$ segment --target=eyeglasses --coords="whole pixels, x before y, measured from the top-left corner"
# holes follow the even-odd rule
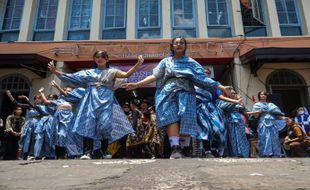
[[[177,46],[178,45],[182,46],[186,44],[183,42],[174,42],[173,45]]]

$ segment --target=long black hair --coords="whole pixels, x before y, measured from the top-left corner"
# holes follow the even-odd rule
[[[268,93],[265,91],[261,91],[259,92],[258,93],[258,100],[261,100],[260,95],[262,94],[266,94],[266,99],[267,101]]]
[[[179,38],[184,42],[185,49],[183,53],[183,55],[185,55],[187,48],[187,42],[185,38],[180,36],[178,37],[173,38],[170,44],[170,55],[173,56],[174,56],[173,45],[175,40]]]
[[[103,50],[104,51],[96,51],[93,55],[93,60],[98,56],[99,56],[107,61],[106,66],[106,68],[109,68],[109,63],[108,65],[109,57],[107,52]],[[97,68],[97,64],[94,62],[92,66],[92,68]]]

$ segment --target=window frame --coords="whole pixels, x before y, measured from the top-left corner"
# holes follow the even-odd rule
[[[293,0],[295,9],[295,13],[297,18],[298,24],[281,24],[280,22],[280,18],[279,20],[278,18],[279,22],[280,27],[288,27],[293,26],[295,27],[301,27],[301,21],[299,13],[299,8],[298,8],[296,0]],[[289,20],[287,8],[286,0],[281,0],[279,0],[283,2],[284,1],[285,11],[285,15],[287,19],[288,22]],[[279,15],[277,8],[277,4],[276,7],[277,15]],[[300,28],[301,32],[302,32],[301,28]]]
[[[139,26],[140,16],[140,8],[139,4],[141,1],[142,0],[137,0],[136,3],[136,21],[136,38],[138,39],[142,39],[138,37],[139,32],[144,31],[156,29],[160,30],[159,31],[159,38],[163,37],[162,36],[162,9],[162,5],[161,0],[157,0],[158,2],[158,26],[151,26],[141,27]],[[148,0],[149,3],[152,0]],[[150,10],[151,9],[147,10],[150,11]],[[150,16],[150,14],[147,15]],[[149,7],[150,9],[150,6]]]
[[[227,18],[227,25],[217,24],[219,25],[210,24],[209,19],[208,9],[209,5],[208,7],[208,1],[210,0],[205,0],[206,11],[207,23],[207,28],[211,27],[212,29],[212,27],[225,28],[231,28],[231,18],[230,20],[228,16],[231,15],[231,12],[228,6],[230,6],[228,0],[224,0],[226,4]],[[216,2],[217,8],[216,6],[217,12],[218,14],[218,0],[215,0]]]
[[[136,3],[137,10],[136,13],[136,17],[137,29],[143,30],[144,29],[160,29],[161,27],[161,11],[162,13],[161,9],[162,7],[161,3],[161,0],[157,0],[158,2],[158,26],[153,26],[141,27],[139,26],[140,14],[139,15],[140,11],[140,7],[139,4],[141,1],[142,0],[137,0]],[[152,0],[146,0],[149,2]],[[150,16],[149,13],[148,16]]]
[[[124,22],[122,27],[105,27],[105,26],[106,10],[107,6],[105,6],[107,1],[109,0],[102,0],[103,2],[102,9],[103,7],[102,18],[102,32],[105,31],[111,30],[122,29],[126,29],[127,25],[126,27],[127,23],[126,24],[127,20],[127,2],[128,4],[127,0],[123,0],[125,1],[124,6]],[[116,1],[114,0],[113,0],[114,2]]]
[[[43,32],[41,33],[48,32],[55,32],[56,23],[58,10],[59,0],[57,0],[56,13],[55,20],[55,24],[54,29],[37,29],[38,20],[39,12],[39,11],[41,0],[36,0],[36,9],[35,20],[35,24],[33,26],[33,37],[34,39],[34,34],[38,32]],[[45,26],[46,24],[47,18],[45,21]],[[50,0],[47,1],[50,2]]]
[[[7,1],[4,1],[2,9],[3,10],[0,16],[1,20],[0,18],[0,26],[1,26],[0,30],[0,34],[4,33],[15,32],[19,32],[20,30],[20,26],[23,14],[23,12],[21,14],[20,21],[18,29],[3,29],[4,19],[6,13],[7,5],[9,0],[5,0]],[[24,10],[25,2],[24,2],[22,11],[25,11]],[[14,14],[15,10],[15,9],[14,7],[12,15]],[[12,25],[12,24],[13,23],[9,24]],[[14,6],[15,8],[15,5]],[[12,18],[13,20],[13,17]]]
[[[172,26],[172,30],[176,30],[189,29],[195,29],[196,31],[196,37],[197,35],[197,4],[195,0],[190,0],[192,1],[193,11],[192,10],[193,16],[193,26],[175,26],[175,21],[174,23],[175,18],[174,13],[175,9],[174,11],[174,4],[175,0],[171,0],[171,15],[172,23],[171,21]],[[184,1],[185,1],[187,0],[182,0],[182,7],[184,7]]]
[[[72,12],[73,2],[75,0],[70,0],[69,5],[70,6],[69,9],[70,12],[69,13],[68,31],[69,32],[84,31],[90,31],[91,27],[92,12],[93,6],[93,0],[91,0],[90,11],[90,23],[89,28],[77,28],[73,29],[69,27],[71,27],[71,21],[72,23],[71,17],[72,19],[73,10]],[[81,22],[81,16],[79,17],[80,19]],[[79,9],[82,10],[82,8]]]

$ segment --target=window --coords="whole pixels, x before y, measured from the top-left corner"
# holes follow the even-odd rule
[[[36,22],[34,32],[33,40],[36,41],[52,41],[54,38],[54,33],[56,20],[57,10],[58,0],[40,0],[39,3],[36,19]]]
[[[160,15],[161,5],[160,0],[137,0],[137,10],[138,8],[137,15],[137,38],[144,39],[149,39],[160,38],[161,36],[161,28]]]
[[[92,0],[72,0],[71,3],[71,10],[69,27],[68,36],[68,40],[88,40],[89,38],[90,33],[91,15]]]
[[[241,6],[242,17],[244,29],[245,36],[267,36],[267,34],[265,18],[263,10],[263,5],[261,0],[240,0]]]
[[[102,39],[126,39],[126,6],[126,0],[104,0],[103,6],[104,10],[103,26]]]
[[[211,37],[231,37],[231,29],[229,19],[229,14],[228,9],[227,0],[206,0],[207,19],[208,29],[208,36]]]
[[[172,27],[173,37],[181,36],[184,37],[197,37],[196,24],[196,17],[195,15],[196,11],[195,7],[194,0],[172,0]]]
[[[276,5],[279,21],[281,32],[282,36],[295,36],[302,35],[301,27],[300,24],[299,17],[295,0],[276,0]]]
[[[0,15],[1,16],[3,16],[2,27],[1,26],[0,37],[0,41],[17,41],[18,39],[19,32],[21,19],[23,11],[24,4],[24,0],[7,0],[6,3],[4,13],[4,15]]]

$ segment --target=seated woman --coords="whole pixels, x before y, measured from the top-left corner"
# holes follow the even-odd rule
[[[296,157],[304,157],[306,156],[306,152],[310,145],[310,141],[307,137],[307,136],[304,132],[298,125],[299,124],[290,119],[287,119],[288,132],[288,136],[285,138],[284,145],[285,149],[290,150],[291,154],[291,156]]]

